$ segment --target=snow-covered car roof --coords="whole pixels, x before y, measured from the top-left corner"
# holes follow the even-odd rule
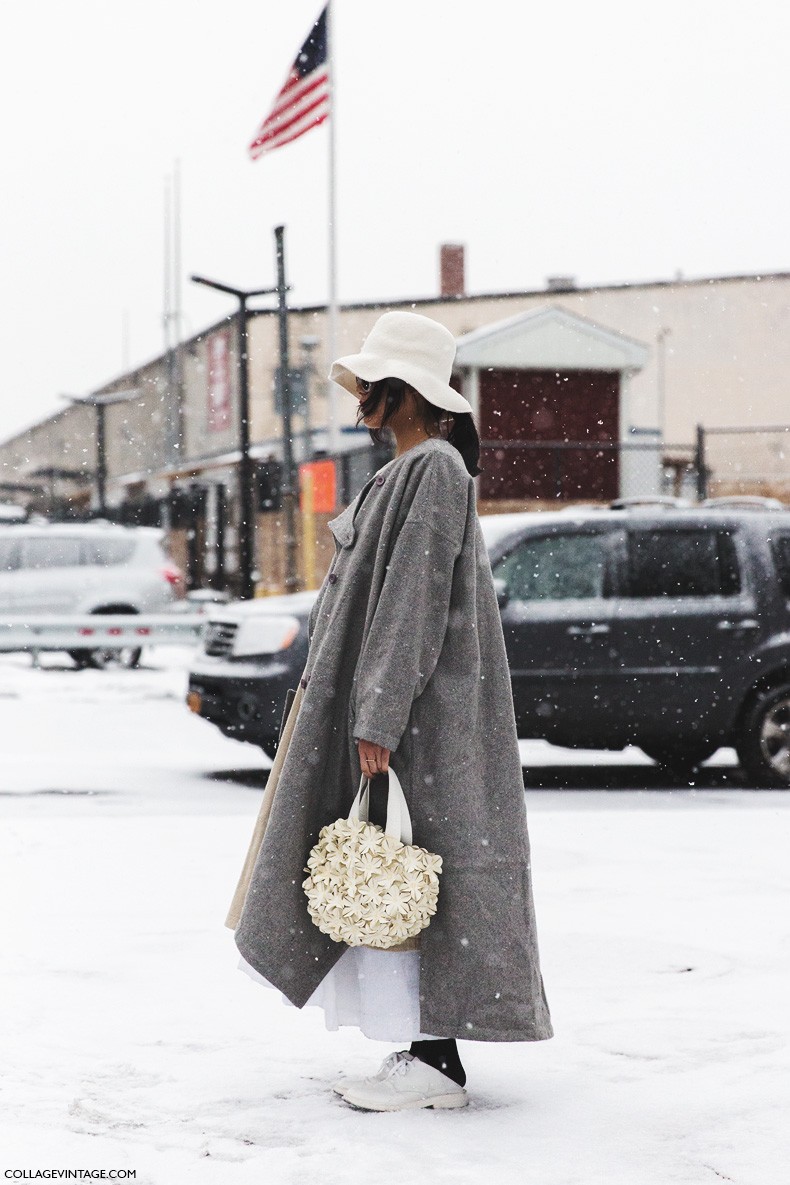
[[[241,618],[250,617],[293,615],[299,616],[308,614],[318,595],[319,590],[307,590],[291,594],[263,597],[256,597],[248,601],[235,601],[224,604],[212,605],[208,611],[212,621],[237,621]]]
[[[109,534],[130,535],[138,537],[161,538],[164,534],[162,528],[130,526],[102,521],[83,523],[58,523],[29,521],[17,522],[0,521],[0,532],[16,537],[20,534],[42,536],[63,535],[84,537],[105,536]]]

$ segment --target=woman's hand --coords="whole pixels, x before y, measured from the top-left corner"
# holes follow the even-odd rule
[[[357,742],[362,774],[366,777],[371,778],[380,773],[388,772],[390,751],[382,746],[360,738]]]

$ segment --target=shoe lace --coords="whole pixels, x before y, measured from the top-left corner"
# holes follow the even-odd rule
[[[410,1063],[413,1059],[412,1055],[405,1051],[400,1051],[390,1055],[385,1061],[390,1063],[387,1068],[386,1077],[388,1078],[405,1073]]]

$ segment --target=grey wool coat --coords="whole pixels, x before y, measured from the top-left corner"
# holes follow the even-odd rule
[[[248,962],[301,1008],[346,948],[319,931],[308,916],[302,883],[307,855],[322,826],[347,815],[361,776],[356,737],[387,747],[409,804],[415,842],[443,856],[438,912],[420,938],[420,1029],[435,1036],[488,1041],[533,1041],[553,1036],[539,965],[522,776],[504,640],[490,566],[477,517],[474,484],[456,448],[436,437],[408,450],[384,466],[330,526],[335,538],[335,555],[311,614],[309,655],[302,682],[303,695],[235,933],[237,947]]]

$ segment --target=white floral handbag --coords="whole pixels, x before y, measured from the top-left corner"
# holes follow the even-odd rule
[[[386,828],[368,822],[369,781],[363,776],[349,816],[321,829],[318,842],[311,850],[305,871],[309,874],[303,884],[308,900],[308,911],[315,925],[336,942],[385,950],[414,938],[429,924],[431,916],[436,913],[442,858],[412,843],[411,819],[400,781],[390,765]]]

